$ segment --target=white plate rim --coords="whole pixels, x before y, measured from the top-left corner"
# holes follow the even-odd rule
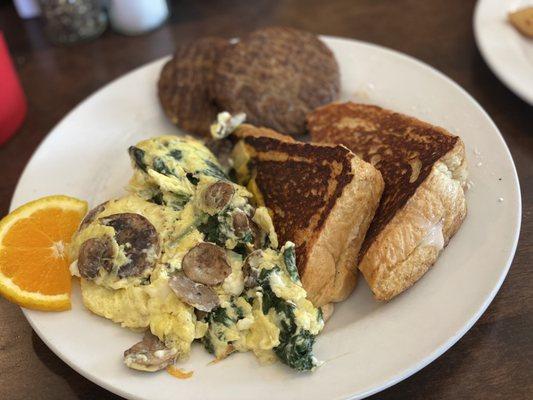
[[[390,54],[416,64],[421,68],[443,80],[461,92],[487,119],[498,134],[499,139],[512,166],[513,183],[517,190],[517,198],[518,206],[515,224],[516,228],[505,267],[501,271],[498,281],[491,291],[485,297],[484,303],[458,331],[440,346],[419,362],[406,368],[387,380],[381,385],[361,393],[341,395],[334,399],[362,399],[382,391],[408,378],[425,367],[443,354],[468,332],[490,305],[503,283],[512,263],[516,251],[521,228],[522,212],[522,206],[521,191],[515,164],[509,149],[500,131],[494,122],[482,107],[469,93],[453,80],[435,68],[411,56],[383,46],[355,39],[321,35],[326,40],[346,42],[354,42],[362,46],[367,46]],[[63,354],[59,348],[52,344],[33,322],[30,315],[31,311],[21,308],[24,315],[34,330],[41,339],[59,358],[76,371],[86,378],[111,392],[126,398],[143,400],[144,398],[125,391],[100,379],[91,373],[80,368],[71,360]],[[139,70],[159,62],[170,56],[166,56],[144,64],[107,83],[80,102],[55,125],[36,149],[24,169],[17,184],[10,206],[12,211],[19,186],[25,175],[32,159],[46,144],[51,138],[52,134],[69,116],[73,114],[87,102],[116,82],[129,76]]]

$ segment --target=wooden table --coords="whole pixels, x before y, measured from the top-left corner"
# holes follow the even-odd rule
[[[474,327],[451,349],[433,363],[407,380],[373,397],[377,399],[533,399],[533,273],[532,266],[533,248],[533,108],[520,100],[502,85],[486,66],[476,47],[472,30],[473,0],[333,1],[316,0],[306,1],[211,1],[183,0],[172,5],[173,15],[168,24],[156,31],[140,37],[120,36],[109,31],[97,40],[66,48],[52,47],[43,36],[39,21],[18,19],[10,3],[0,2],[0,28],[4,31],[29,102],[28,116],[20,132],[0,150],[0,216],[7,212],[12,193],[25,164],[39,143],[56,123],[79,102],[98,88],[136,67],[172,52],[176,43],[204,35],[239,36],[260,26],[276,24],[287,25],[324,34],[354,38],[393,48],[422,60],[447,74],[475,97],[498,125],[513,154],[522,187],[523,219],[521,238],[512,268],[495,300]],[[0,399],[113,399],[117,397],[83,378],[54,355],[30,328],[18,307],[0,298]]]

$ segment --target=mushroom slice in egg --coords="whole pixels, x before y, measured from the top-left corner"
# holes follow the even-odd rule
[[[155,228],[144,216],[134,213],[121,213],[107,216],[100,219],[103,224],[114,228],[115,232],[115,239],[118,244],[124,246],[124,251],[129,261],[119,268],[117,275],[121,278],[137,276],[141,275],[144,271],[153,267],[159,255],[159,241],[158,234]]]
[[[231,269],[226,258],[225,250],[214,244],[206,242],[202,242],[189,250],[182,260],[182,269],[186,276],[193,281],[207,285],[213,286],[221,283],[231,274]]]
[[[259,273],[257,269],[255,268],[262,258],[264,254],[262,250],[255,250],[249,254],[246,258],[244,262],[242,270],[244,278],[244,286],[247,288],[252,288],[258,286],[258,281]]]
[[[148,330],[145,334],[142,341],[139,342],[124,352],[124,361],[127,366],[133,369],[144,371],[153,372],[163,369],[174,363],[178,352],[177,349],[167,348],[162,341]]]
[[[87,227],[90,223],[94,221],[98,214],[100,214],[105,208],[108,202],[107,201],[98,205],[89,211],[85,216],[79,226],[78,231],[80,231]]]
[[[232,226],[236,236],[240,238],[244,237],[246,233],[251,231],[249,219],[245,212],[237,209],[232,213]]]
[[[227,182],[221,180],[212,184],[205,190],[203,198],[205,204],[208,208],[213,209],[220,211],[224,209],[230,202],[235,192],[233,185]]]
[[[219,305],[219,300],[217,295],[210,287],[200,283],[195,282],[190,279],[182,272],[178,271],[169,278],[169,286],[178,298],[185,303],[201,311],[210,312]]]
[[[81,277],[88,279],[93,279],[97,277],[100,268],[102,268],[109,272],[112,270],[113,248],[112,240],[108,235],[103,236],[86,240],[80,247],[77,266]]]

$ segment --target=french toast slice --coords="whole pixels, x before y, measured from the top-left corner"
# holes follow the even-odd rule
[[[464,192],[467,176],[467,167],[464,145],[461,139],[440,128],[411,117],[374,106],[348,102],[341,104],[334,103],[317,109],[308,115],[307,125],[313,141],[322,143],[343,144],[360,157],[374,165],[382,174],[385,184],[383,195],[360,252],[358,265],[377,299],[389,300],[409,287],[422,277],[435,262],[442,250],[461,225],[466,215],[466,203]]]
[[[239,181],[247,185],[260,205],[266,205],[271,212],[280,243],[290,240],[296,244],[297,265],[303,285],[311,301],[317,306],[343,300],[352,292],[356,282],[356,257],[379,202],[383,187],[383,181],[379,172],[370,164],[357,157],[344,146],[319,145],[300,142],[271,130],[244,124],[233,135],[238,141],[234,149],[234,166]]]

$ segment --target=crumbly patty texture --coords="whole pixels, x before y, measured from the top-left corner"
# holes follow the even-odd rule
[[[211,37],[206,37],[178,46],[172,59],[165,64],[161,72],[158,84],[158,93],[161,105],[169,119],[180,128],[192,133],[202,136],[210,136],[210,124],[214,121],[219,110],[213,101],[210,92],[211,85],[217,60],[221,53],[229,44],[226,39]]]
[[[317,107],[334,101],[338,96],[340,84],[339,69],[335,57],[329,48],[312,33],[284,27],[269,27],[255,31],[235,44],[227,48],[221,56],[217,65],[213,82],[213,94],[219,107],[230,112],[246,112],[248,122],[255,125],[268,127],[284,133],[295,134],[305,133],[305,120],[306,114]]]

